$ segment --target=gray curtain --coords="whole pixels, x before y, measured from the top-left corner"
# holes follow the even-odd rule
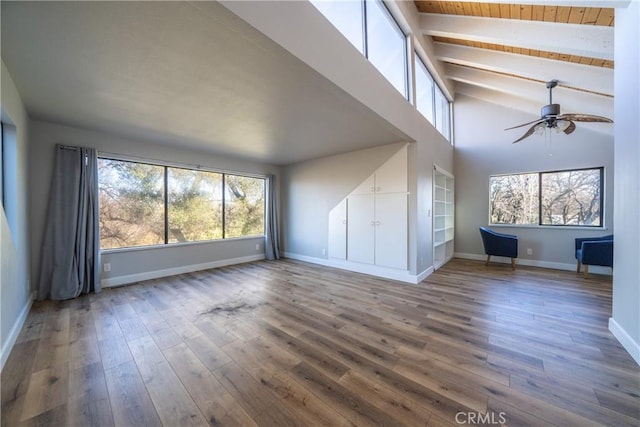
[[[96,149],[56,145],[56,158],[52,182],[42,250],[42,258],[37,298],[59,300],[74,298],[83,293],[100,292],[100,258],[97,165]]]
[[[267,193],[266,216],[266,225],[265,230],[266,236],[265,255],[268,260],[280,259],[279,238],[278,213],[278,197],[276,184],[274,175],[269,174],[266,178]]]

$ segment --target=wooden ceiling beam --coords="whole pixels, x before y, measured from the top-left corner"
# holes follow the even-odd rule
[[[520,5],[530,5],[534,6],[538,5],[547,6],[562,6],[579,7],[602,8],[624,8],[628,7],[632,0],[519,0],[521,1],[507,0],[448,0],[447,3],[482,3]],[[431,3],[445,3],[442,1],[438,0]]]
[[[613,69],[589,66],[576,63],[566,62],[524,55],[520,55],[447,43],[434,42],[436,58],[444,62],[483,69],[495,72],[518,75],[535,80],[546,81],[557,79],[567,86],[601,93],[613,96]]]
[[[467,96],[504,107],[530,114],[532,120],[538,118],[541,105],[531,100],[510,94],[460,82],[456,84],[456,94]],[[608,135],[613,135],[614,130],[614,126],[610,124],[594,123],[587,123],[581,122],[578,127]],[[525,131],[523,129],[519,134],[517,130],[512,130],[504,133],[505,140],[511,141]],[[520,123],[509,123],[497,122],[498,128],[504,128]],[[564,111],[564,104],[560,98],[560,100]],[[585,112],[588,108],[586,107],[581,110]]]
[[[570,24],[478,17],[421,13],[420,18],[420,27],[424,35],[470,40],[514,47],[547,51],[607,60],[613,60],[614,35],[614,28],[603,26]]]
[[[456,82],[456,90],[459,91],[458,82],[522,98],[537,103],[539,109],[548,103],[548,91],[543,83],[525,79],[457,65],[450,64],[446,67],[448,78]],[[559,86],[553,90],[554,102],[561,104],[561,113],[585,113],[613,117],[613,98],[571,89]]]

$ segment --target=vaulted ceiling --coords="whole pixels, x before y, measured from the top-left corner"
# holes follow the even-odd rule
[[[541,106],[548,104],[548,92],[544,83],[554,79],[559,81],[559,86],[554,91],[554,101],[561,104],[563,112],[579,112],[613,117],[614,7],[625,7],[629,1],[533,0],[518,2],[499,0],[493,3],[473,1],[435,1],[415,0],[422,34],[433,44],[436,59],[444,64],[445,77],[452,83],[456,94],[463,94],[510,106],[537,115]],[[611,132],[611,127],[594,125],[594,129]]]

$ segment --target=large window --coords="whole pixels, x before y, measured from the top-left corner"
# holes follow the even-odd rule
[[[406,49],[406,37],[381,1],[377,0],[367,0],[366,5],[366,11],[367,57],[371,62],[403,96],[407,97],[407,72]]]
[[[264,179],[127,161],[100,158],[98,162],[101,248],[108,249],[174,243],[203,241],[235,237],[264,235]]]
[[[602,227],[604,168],[599,168],[494,176],[490,176],[490,224],[569,226]]]

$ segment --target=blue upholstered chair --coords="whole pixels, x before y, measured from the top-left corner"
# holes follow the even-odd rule
[[[606,235],[608,236],[585,238],[575,238],[575,256],[577,260],[577,273],[580,272],[581,265],[584,265],[584,277],[587,278],[588,274],[589,265],[613,267],[613,235]]]
[[[515,260],[518,256],[518,236],[513,235],[498,233],[484,227],[479,228],[487,258],[485,265],[486,267],[489,263],[490,259],[492,255],[512,258],[511,259],[511,263],[512,269],[515,269]]]

